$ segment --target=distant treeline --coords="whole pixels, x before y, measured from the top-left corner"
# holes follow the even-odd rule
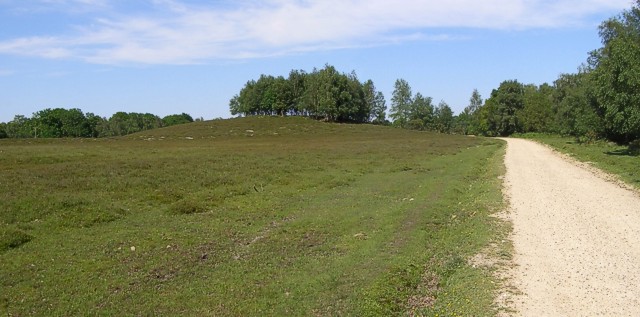
[[[472,102],[459,117],[460,121],[465,122],[466,132],[472,134],[482,134],[490,136],[506,136],[516,133],[538,132],[571,135],[582,141],[605,139],[625,143],[640,139],[640,0],[636,0],[635,6],[602,23],[598,29],[604,47],[591,52],[588,61],[574,74],[563,74],[551,85],[524,85],[515,80],[503,81],[482,106]]]
[[[48,108],[37,112],[30,118],[17,114],[14,119],[7,123],[0,123],[0,138],[50,138],[83,137],[89,138],[121,136],[141,131],[185,123],[194,122],[193,118],[186,113],[170,115],[161,118],[152,114],[117,112],[108,119],[96,115],[92,113],[84,113],[79,109]]]
[[[377,90],[372,80],[360,82],[354,70],[348,74],[338,72],[332,65],[326,65],[322,70],[314,69],[309,73],[302,70],[292,70],[287,78],[281,76],[261,75],[259,79],[248,81],[241,91],[230,100],[230,110],[232,115],[250,116],[255,115],[280,115],[305,116],[331,122],[372,123],[376,124],[393,124],[400,127],[421,130],[429,130],[449,133],[455,130],[455,117],[450,107],[443,101],[437,107],[432,104],[432,98],[426,97],[419,93],[414,96],[408,83],[402,79],[398,79],[393,93],[390,117],[395,121],[391,122],[386,119],[387,106],[383,93]]]
[[[327,65],[321,70],[314,69],[311,73],[300,70],[292,70],[287,78],[280,76],[261,75],[260,79],[248,81],[242,90],[230,100],[230,111],[232,115],[295,115],[311,117],[332,122],[347,122],[362,123],[367,122],[382,123],[386,121],[385,115],[386,108],[384,95],[378,91],[372,81],[360,82],[355,72],[349,74],[339,73],[332,65]]]
[[[393,119],[393,125],[398,127],[416,130],[434,131],[444,133],[460,133],[457,123],[457,117],[455,117],[452,110],[446,102],[442,101],[435,107],[432,98],[424,96],[419,92],[413,95],[412,90],[408,82],[403,79],[397,79],[395,83],[391,101],[390,117]]]

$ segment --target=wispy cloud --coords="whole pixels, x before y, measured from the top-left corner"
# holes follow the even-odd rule
[[[556,28],[585,24],[593,14],[620,10],[629,6],[629,0],[448,0],[411,0],[399,1],[377,0],[302,0],[232,1],[195,3],[195,1],[153,0],[146,3],[146,10],[117,10],[113,2],[105,0],[38,0],[40,4],[71,7],[76,6],[105,9],[102,14],[92,13],[91,24],[70,26],[67,34],[53,34],[0,40],[0,53],[48,58],[78,59],[93,63],[114,64],[138,63],[149,64],[173,64],[198,63],[218,59],[241,59],[292,54],[303,52],[378,45],[419,40],[444,40],[457,37],[436,30],[460,28],[509,29]]]

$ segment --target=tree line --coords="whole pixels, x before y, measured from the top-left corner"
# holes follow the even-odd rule
[[[603,47],[591,52],[587,62],[580,67],[577,73],[569,74],[561,74],[553,84],[525,85],[515,80],[505,80],[494,90],[484,104],[478,102],[479,96],[472,96],[470,103],[458,117],[467,134],[480,134],[490,136],[507,136],[512,134],[533,132],[554,133],[573,136],[580,141],[588,141],[602,139],[625,143],[640,139],[640,0],[636,0],[635,5],[630,9],[603,22],[598,28]]]
[[[398,127],[416,130],[421,130],[434,131],[444,133],[451,133],[457,131],[456,120],[452,110],[446,102],[442,101],[435,107],[432,97],[423,96],[419,91],[414,96],[412,90],[408,82],[403,79],[397,79],[394,85],[394,89],[391,100],[390,116],[393,120],[393,125]]]
[[[185,113],[169,115],[162,118],[149,113],[117,112],[107,119],[91,113],[84,114],[82,110],[75,108],[69,109],[57,108],[53,109],[48,108],[34,113],[32,117],[27,117],[23,115],[16,115],[12,121],[5,123],[0,123],[0,138],[56,138],[77,137],[90,138],[120,136],[142,131],[179,124],[193,122],[194,120],[190,115]]]
[[[384,95],[376,89],[372,80],[361,82],[354,71],[348,74],[338,72],[335,67],[328,65],[319,70],[314,68],[312,72],[308,73],[302,70],[291,70],[287,78],[281,76],[261,75],[258,80],[250,80],[245,85],[230,101],[229,105],[231,114],[244,116],[259,115],[281,115],[305,116],[332,122],[373,123],[382,124],[386,122],[386,104]]]

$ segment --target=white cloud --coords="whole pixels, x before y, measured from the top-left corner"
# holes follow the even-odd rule
[[[215,5],[198,4],[169,0],[151,0],[152,7],[144,13],[111,12],[102,17],[93,17],[93,25],[75,26],[73,34],[28,37],[0,41],[0,53],[35,56],[46,58],[74,58],[93,63],[117,64],[123,63],[174,64],[203,62],[214,59],[238,59],[280,55],[312,51],[376,45],[413,40],[441,40],[453,37],[433,29],[466,28],[505,29],[555,28],[585,24],[591,15],[601,12],[617,12],[629,6],[628,0],[451,0],[411,0],[399,1],[377,0],[301,0],[231,1]],[[105,8],[111,4],[105,0],[40,0],[39,3],[97,8]]]

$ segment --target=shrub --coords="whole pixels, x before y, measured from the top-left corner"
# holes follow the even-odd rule
[[[201,202],[197,200],[193,199],[183,199],[171,205],[170,212],[174,214],[190,214],[207,212],[208,211],[205,205]]]

